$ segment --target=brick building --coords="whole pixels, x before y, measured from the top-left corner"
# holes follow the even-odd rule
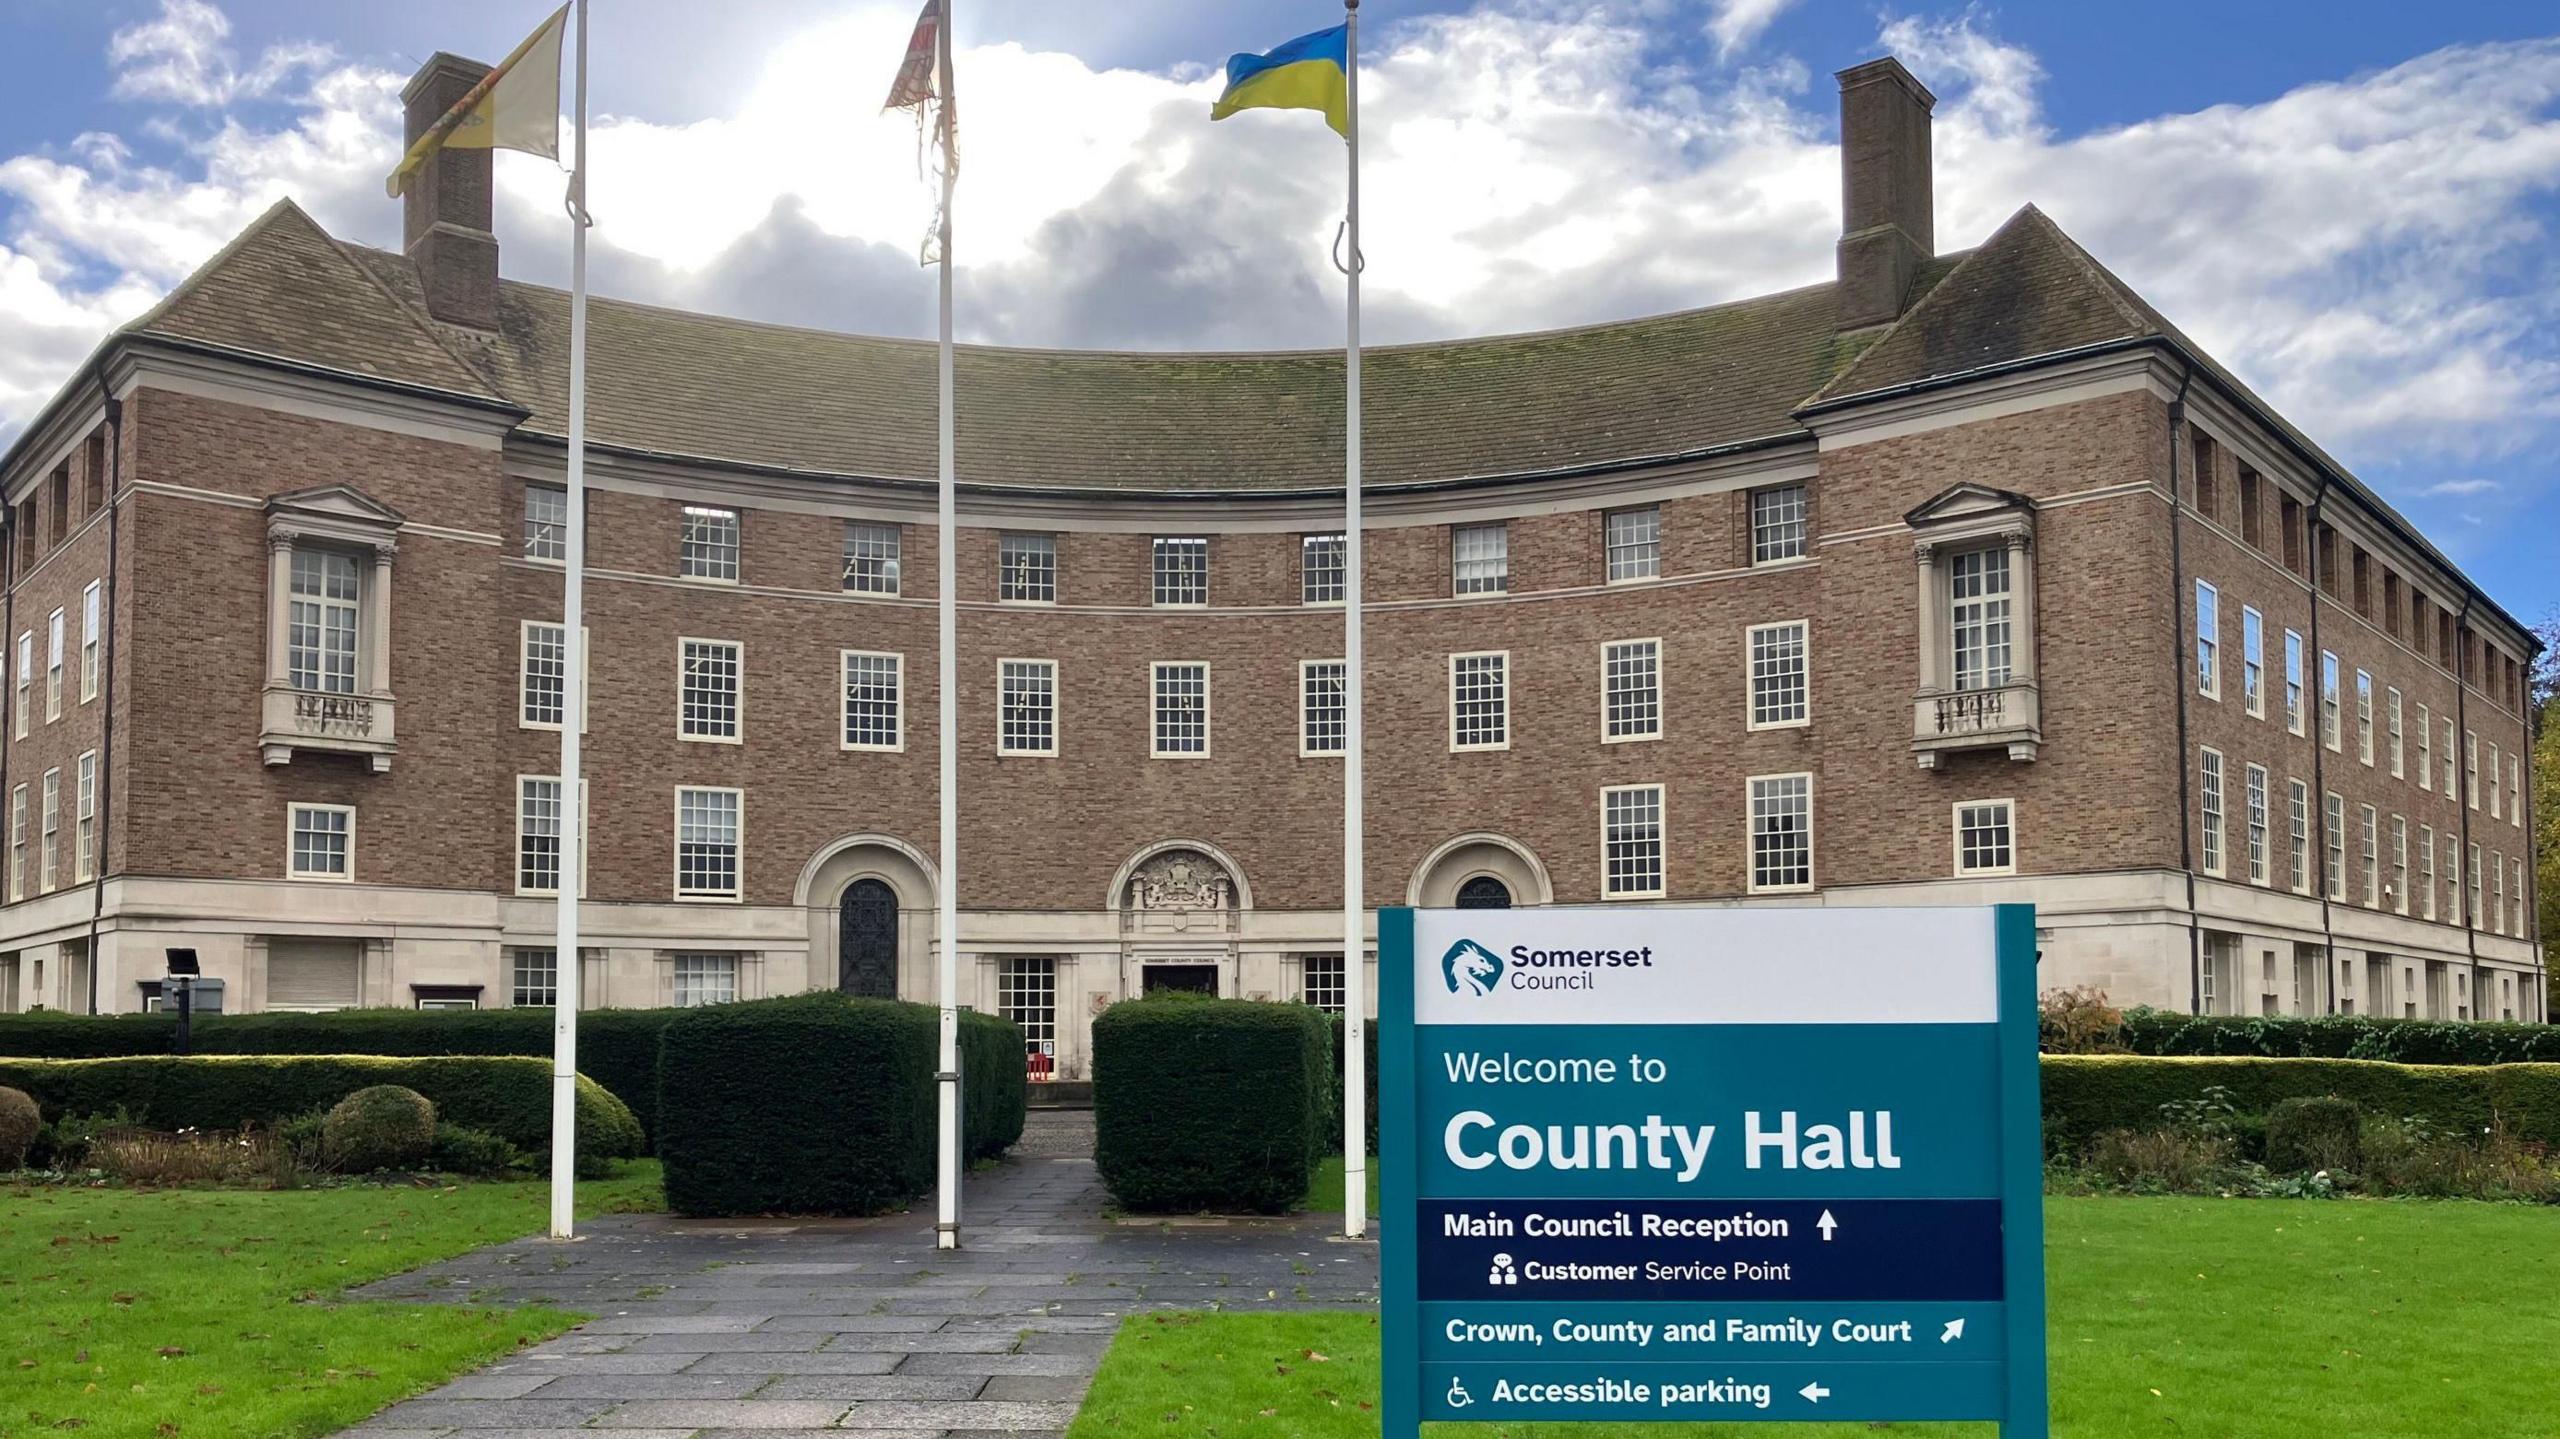
[[[1890,59],[1842,73],[1845,225],[1834,282],[1691,312],[1536,334],[1370,351],[1370,904],[2036,902],[2049,982],[2180,1009],[2540,1018],[2523,677],[2535,641],[2406,522],[2031,207],[1967,252],[1935,251],[1927,91]],[[930,994],[935,719],[932,347],[596,301],[592,315],[589,713],[559,701],[567,297],[500,277],[487,152],[446,151],[408,201],[403,253],[342,243],[283,203],[97,353],[6,454],[7,907],[0,909],[0,1006],[130,1011],[152,1002],[165,946],[194,946],[232,1008],[549,1002],[563,720],[586,725],[590,842],[584,992],[600,1006],[678,1003],[821,988]],[[1339,996],[1340,355],[1073,354],[968,348],[959,355],[963,1000],[1021,1017],[1074,1074],[1097,1006],[1163,984],[1322,1002]],[[481,70],[439,55],[409,87],[412,133]]]

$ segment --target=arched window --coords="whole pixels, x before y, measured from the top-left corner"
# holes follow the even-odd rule
[[[887,883],[875,878],[861,878],[846,888],[839,905],[839,990],[859,997],[896,998],[898,941],[900,909],[896,894]]]
[[[1507,909],[1513,906],[1513,897],[1508,887],[1499,878],[1489,875],[1480,875],[1462,882],[1456,896],[1456,907],[1462,909]]]

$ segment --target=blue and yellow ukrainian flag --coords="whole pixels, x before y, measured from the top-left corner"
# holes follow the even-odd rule
[[[1333,129],[1348,137],[1347,27],[1338,26],[1291,40],[1265,54],[1235,54],[1228,61],[1228,85],[1212,112],[1213,122],[1248,108],[1296,108],[1322,111]]]

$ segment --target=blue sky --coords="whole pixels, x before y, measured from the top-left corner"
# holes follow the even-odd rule
[[[2560,38],[2548,3],[1835,4],[1824,0],[1368,0],[1372,331],[1393,340],[1563,323],[1708,302],[1822,278],[1838,217],[1830,71],[1892,48],[1937,90],[1941,247],[1968,245],[2032,199],[2404,509],[2514,613],[2539,621],[2560,602]],[[543,0],[360,6],[337,0],[9,0],[0,27],[0,438],[14,430],[106,329],[136,313],[275,197],[291,194],[346,239],[393,243],[398,211],[380,198],[400,80],[436,48],[495,59],[541,16]],[[1339,12],[1296,0],[959,0],[966,168],[961,195],[963,330],[984,340],[1102,347],[1327,343],[1339,152],[1317,124],[1250,116],[1209,131],[1203,109],[1223,56],[1332,22]],[[911,134],[872,112],[913,12],[913,0],[616,0],[600,12],[595,57],[599,288],[763,318],[912,333],[930,326],[930,282],[912,262],[925,217]],[[558,281],[557,169],[504,156],[499,233],[511,274]]]

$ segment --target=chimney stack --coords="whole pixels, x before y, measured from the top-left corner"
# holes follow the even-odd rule
[[[430,158],[404,194],[404,251],[415,267],[429,315],[448,324],[484,331],[497,329],[498,245],[493,233],[493,152],[487,148],[443,148]],[[405,108],[405,144],[412,144],[490,71],[487,65],[439,52],[426,61],[402,92]]]
[[[1936,99],[1898,60],[1888,57],[1839,71],[1844,224],[1837,250],[1841,329],[1849,330],[1890,322],[1903,313],[1918,266],[1934,255],[1931,138],[1931,115]]]

